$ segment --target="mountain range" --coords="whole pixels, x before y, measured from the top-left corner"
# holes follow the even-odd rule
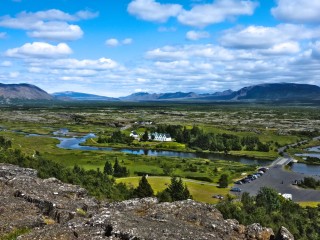
[[[52,100],[55,98],[54,97],[38,87],[33,85],[22,83],[24,84],[1,84],[0,82],[0,97],[1,97],[5,99],[13,99],[34,100]]]
[[[24,84],[0,84],[0,98],[5,99],[39,100],[52,100],[75,101],[116,101],[137,102],[160,101],[194,101],[198,102],[205,101],[261,101],[294,100],[320,100],[320,87],[315,85],[288,83],[272,83],[255,85],[242,88],[237,91],[228,90],[221,92],[198,94],[193,92],[155,93],[140,92],[132,94],[128,96],[117,98],[108,97],[91,94],[76,92],[64,92],[54,93],[51,95],[38,87],[33,85],[22,83]]]

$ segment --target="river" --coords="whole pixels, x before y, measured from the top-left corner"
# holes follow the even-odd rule
[[[80,144],[85,142],[88,138],[96,137],[92,133],[85,136],[77,138],[75,137],[71,138],[59,137],[56,138],[61,142],[57,146],[64,149],[74,149],[88,151],[92,150],[97,151],[116,151],[131,154],[153,156],[165,156],[169,157],[190,158],[203,158],[213,160],[222,160],[239,162],[245,164],[264,166],[269,165],[271,161],[244,157],[213,153],[192,152],[192,153],[188,152],[184,152],[163,150],[154,150],[140,149],[120,148],[102,147],[84,146]]]
[[[271,164],[271,161],[259,159],[229,155],[213,153],[209,153],[195,152],[191,153],[187,152],[170,151],[162,150],[133,149],[127,148],[98,147],[79,145],[90,138],[94,138],[95,134],[91,133],[81,137],[57,137],[57,135],[68,135],[68,129],[64,129],[54,133],[55,137],[54,138],[58,139],[60,142],[57,147],[65,149],[89,151],[116,151],[131,154],[153,156],[165,156],[169,157],[190,158],[201,158],[213,160],[222,160],[238,162],[245,164],[263,166],[267,166]],[[292,171],[308,175],[316,175],[320,176],[320,165],[308,165],[301,163],[293,163],[291,169]],[[315,147],[307,149],[314,153],[305,153],[308,154],[316,154],[320,153],[320,146]],[[42,136],[37,134],[29,134],[25,136]]]

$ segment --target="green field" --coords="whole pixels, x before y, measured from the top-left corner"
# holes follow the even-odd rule
[[[320,202],[298,202],[299,205],[303,207],[311,207],[315,208],[319,206],[320,204]]]
[[[186,159],[175,157],[154,157],[142,155],[134,155],[118,152],[69,150],[61,149],[56,146],[60,141],[52,138],[52,133],[62,128],[67,128],[72,136],[79,136],[89,133],[110,137],[113,132],[121,130],[127,135],[133,130],[139,133],[154,129],[159,125],[179,125],[189,130],[198,125],[204,133],[223,134],[229,134],[241,138],[250,136],[259,138],[262,143],[271,145],[269,152],[247,151],[244,147],[238,151],[228,151],[229,154],[240,156],[247,156],[251,158],[272,160],[278,157],[277,148],[292,143],[315,136],[320,128],[320,111],[313,107],[308,108],[297,106],[280,106],[276,107],[265,104],[258,105],[244,104],[221,104],[217,103],[207,104],[141,103],[63,103],[59,106],[53,105],[47,106],[35,105],[0,108],[0,135],[9,138],[13,143],[13,148],[20,149],[26,156],[34,156],[36,152],[41,157],[61,164],[71,169],[76,164],[87,170],[102,170],[107,160],[114,164],[116,157],[120,164],[128,169],[132,178],[148,173],[150,181],[152,176],[159,176],[163,177],[178,176],[187,179],[205,180],[216,184],[222,174],[228,174],[230,184],[235,179],[240,178],[242,173],[250,173],[255,171],[256,167],[233,162],[219,160],[211,161],[207,159],[191,158]],[[144,142],[134,141],[129,145],[121,143],[108,143],[98,144],[95,139],[90,139],[84,144],[88,145],[123,148],[131,148],[182,151],[181,152],[210,151],[190,147],[189,145],[176,142],[158,142],[150,141]],[[223,190],[209,185],[187,182],[196,200],[207,202],[214,202],[217,200],[211,198],[212,194]],[[296,148],[290,148],[288,152],[294,154],[311,145],[319,145],[320,141],[312,142]],[[139,121],[153,121],[153,125],[140,125],[135,123]],[[27,137],[22,132],[44,135]],[[159,187],[155,184],[155,190]]]
[[[182,179],[187,186],[194,200],[207,203],[210,203],[214,204],[220,201],[212,196],[218,194],[225,196],[230,193],[228,188],[219,188],[210,184],[203,182],[197,181],[191,182],[187,179]],[[149,176],[148,181],[152,187],[155,193],[162,191],[170,184],[170,177],[155,177]],[[130,187],[137,187],[140,179],[140,177],[131,177],[129,178],[120,178],[115,181],[119,182],[124,183]]]

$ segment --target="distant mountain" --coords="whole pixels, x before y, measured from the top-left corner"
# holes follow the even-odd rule
[[[266,100],[281,100],[288,99],[286,100],[295,99],[320,99],[320,87],[313,85],[305,84],[283,83],[273,83],[271,84],[264,84],[246,87],[239,90],[234,97],[235,100],[249,99]]]
[[[21,84],[1,84],[0,82],[0,97],[6,99],[12,99],[33,100],[52,100],[53,98],[52,96],[43,90],[36,86],[28,84],[23,83]]]
[[[305,84],[283,83],[272,83],[268,84],[263,84],[246,87],[234,92],[230,92],[223,95],[211,95],[198,98],[197,100],[205,100],[209,101],[222,100],[268,100],[272,101],[281,100],[320,100],[320,87],[313,85]]]
[[[28,100],[50,100],[55,99],[69,101],[133,101],[141,102],[150,101],[187,101],[191,102],[204,101],[288,101],[320,100],[320,87],[315,85],[287,83],[278,83],[262,84],[245,87],[237,91],[227,90],[222,92],[199,94],[192,92],[156,93],[138,92],[125,97],[118,98],[114,98],[78,92],[61,92],[50,95],[46,92],[38,87],[28,84],[0,84],[0,98],[7,100],[13,99]]]
[[[193,92],[183,93],[185,92],[165,93],[151,93],[143,92],[135,93],[125,97],[121,97],[120,100],[125,101],[237,101],[248,100],[252,101],[267,100],[271,101],[284,100],[320,100],[320,87],[313,85],[305,84],[283,83],[272,83],[268,84],[263,84],[250,86],[242,88],[237,91],[227,90],[222,92],[218,92],[211,94],[208,93],[204,94],[197,94]]]
[[[123,101],[153,101],[158,99],[160,94],[152,94],[145,92],[137,92],[139,93],[134,93],[128,96],[122,97],[118,98]]]
[[[138,92],[125,97],[123,97],[119,98],[123,101],[158,101],[165,100],[186,99],[199,97],[200,95],[197,94],[193,92],[183,93],[184,92],[166,93],[152,93],[152,94],[145,92]]]
[[[51,94],[56,98],[62,100],[69,100],[86,101],[119,101],[119,99],[115,98],[102,96],[90,94],[83,93],[77,92],[68,91],[64,92],[60,92]]]

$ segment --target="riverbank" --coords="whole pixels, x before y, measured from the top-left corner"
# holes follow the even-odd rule
[[[196,150],[189,148],[187,148],[185,144],[174,142],[144,142],[134,141],[134,143],[129,145],[120,143],[97,143],[96,138],[89,138],[84,142],[80,143],[81,146],[85,146],[103,148],[111,148],[120,150],[123,149],[149,151],[168,151],[184,153],[207,154],[214,154],[222,156],[224,155],[227,156],[250,158],[257,160],[267,160],[271,161],[280,156],[278,153],[274,151],[265,152],[253,151],[244,151],[246,150],[238,151],[229,151],[227,154],[223,152],[217,152]]]

